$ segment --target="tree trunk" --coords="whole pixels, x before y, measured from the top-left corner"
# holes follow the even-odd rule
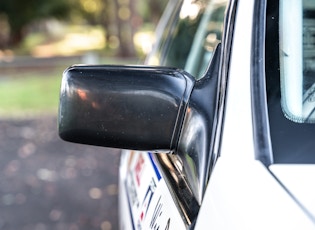
[[[117,14],[116,15],[116,19],[118,31],[118,37],[120,45],[118,51],[118,55],[122,57],[130,57],[135,56],[135,52],[133,40],[133,36],[134,34],[132,26],[131,18],[134,13],[134,11],[131,7],[130,2],[132,2],[132,0],[131,0],[125,4],[119,4],[118,1],[115,1]],[[122,9],[127,9],[130,10],[124,13],[124,10]],[[129,16],[125,14],[127,14],[128,14],[129,12]]]
[[[13,48],[11,47],[15,47],[22,42],[23,38],[24,38],[23,29],[19,29],[21,30],[15,30],[10,32],[10,36],[8,44],[8,47]]]

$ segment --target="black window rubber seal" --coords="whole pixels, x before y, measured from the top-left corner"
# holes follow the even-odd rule
[[[254,4],[253,27],[252,33],[251,56],[251,97],[253,125],[253,134],[255,155],[255,159],[259,160],[267,167],[273,163],[273,158],[270,135],[269,125],[269,121],[267,103],[266,87],[265,68],[265,44],[266,22],[266,12],[267,0],[257,0]]]

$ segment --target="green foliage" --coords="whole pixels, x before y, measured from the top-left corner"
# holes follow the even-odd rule
[[[59,102],[59,96],[62,77],[62,74],[65,68],[74,63],[66,61],[61,66],[46,70],[35,69],[27,72],[23,71],[20,71],[16,73],[9,73],[7,77],[0,77],[0,117],[25,117],[25,115],[48,114],[57,114]],[[127,64],[137,63],[137,60],[129,59],[128,60],[122,59],[113,59],[105,56],[104,59],[100,60],[101,63],[112,64],[112,63],[124,65]]]
[[[60,0],[56,0],[50,1],[46,0],[30,0],[26,1],[22,0],[0,0],[0,14],[6,15],[7,20],[10,27],[11,35],[10,40],[11,44],[15,44],[21,41],[23,34],[23,30],[25,26],[36,20],[52,17],[61,18],[65,18],[69,15],[72,5],[70,1]]]
[[[126,57],[127,56],[131,57],[135,55],[135,49],[133,41],[134,34],[141,29],[144,24],[151,23],[155,26],[168,0],[74,0],[0,0],[0,26],[2,30],[0,33],[0,49],[15,49],[19,47],[25,36],[35,32],[38,33],[40,28],[44,25],[45,20],[53,18],[62,19],[66,19],[78,25],[100,25],[104,27],[107,45],[110,50],[118,55]]]
[[[168,1],[169,0],[137,0],[137,10],[144,22],[148,23],[148,22],[152,23],[152,22],[156,24],[160,17]]]
[[[39,75],[32,77],[26,77],[7,80],[2,80],[0,87],[0,96],[3,100],[0,100],[0,115],[17,115],[20,113],[27,113],[31,114],[38,113],[57,113],[60,85],[61,79],[61,75],[59,71],[47,76],[47,74]]]

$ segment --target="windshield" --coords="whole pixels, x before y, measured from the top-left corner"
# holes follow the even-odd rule
[[[315,156],[314,152],[315,146],[315,116],[314,112],[315,108],[315,44],[315,0],[305,0],[301,1],[293,0],[283,0],[277,1],[271,0],[267,2],[265,65],[266,84],[270,134],[274,163],[315,164]]]
[[[224,14],[228,0],[184,0],[182,4],[170,17],[170,21],[165,27],[159,43],[156,44],[157,47],[149,57],[146,64],[153,65],[160,65],[184,69],[198,79],[202,77],[211,59],[213,52],[220,41],[222,37],[224,18]]]
[[[309,0],[297,1],[295,0],[280,0],[279,14],[280,44],[280,56],[281,90],[282,98],[281,102],[284,113],[290,120],[303,123],[304,122],[315,123],[315,37],[315,0]]]

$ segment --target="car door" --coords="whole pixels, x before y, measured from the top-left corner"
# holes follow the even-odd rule
[[[152,52],[146,60],[147,65],[171,66],[182,69],[190,73],[197,81],[195,88],[199,93],[191,99],[187,106],[188,113],[184,120],[178,149],[173,153],[165,152],[144,152],[124,151],[122,155],[120,186],[124,192],[120,196],[120,205],[121,215],[131,217],[121,219],[121,228],[132,226],[136,229],[149,228],[155,225],[160,227],[170,229],[189,228],[193,227],[198,214],[210,173],[217,156],[213,151],[216,130],[222,116],[218,112],[218,101],[226,92],[217,86],[221,83],[221,76],[226,74],[229,61],[229,51],[232,40],[233,27],[236,5],[234,1],[213,0],[215,1],[184,1],[179,3],[169,2],[171,10],[167,10],[157,30],[162,31]],[[203,103],[204,111],[193,108],[192,103]],[[125,208],[128,203],[129,209]]]
[[[309,78],[312,73],[309,69],[309,59],[313,60],[312,49],[307,49],[303,56],[303,48],[314,46],[308,39],[314,25],[312,17],[314,10],[313,1],[269,1],[262,0],[254,2],[238,1],[238,5],[227,85],[227,96],[225,100],[225,116],[223,120],[222,136],[219,151],[220,155],[212,173],[199,214],[196,227],[202,229],[206,226],[215,229],[314,229],[314,200],[312,195],[314,187],[309,178],[314,178],[314,154],[313,147],[314,127],[311,121],[301,113],[297,116],[293,116],[292,110],[288,115],[287,104],[282,101],[288,99],[294,108],[303,108],[303,95],[309,96],[306,89],[311,86],[304,81],[302,77]]]

